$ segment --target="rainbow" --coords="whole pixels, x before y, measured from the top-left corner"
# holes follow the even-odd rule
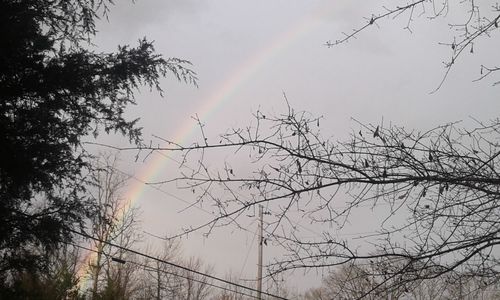
[[[236,68],[211,94],[199,109],[198,118],[202,121],[208,120],[223,104],[232,99],[232,97],[244,83],[250,79],[264,66],[281,52],[316,27],[316,20],[331,11],[331,4],[328,2],[302,18],[286,32],[280,36],[274,38],[272,43],[261,49],[254,55]],[[157,155],[145,162],[145,165],[135,177],[139,179],[126,191],[124,199],[126,199],[119,213],[122,215],[136,203],[140,200],[146,188],[147,182],[156,177],[165,170],[169,157],[161,155]],[[192,136],[197,128],[197,125],[191,120],[186,120],[175,132],[177,133],[170,140],[182,144]],[[88,263],[95,255],[95,253],[89,253],[78,273],[83,279],[87,273]],[[85,282],[80,282],[80,288],[87,286]]]
[[[202,121],[206,121],[225,103],[230,100],[237,90],[268,62],[274,57],[311,30],[314,26],[314,22],[315,18],[325,14],[325,7],[321,7],[311,14],[305,17],[287,32],[275,39],[273,43],[257,52],[255,55],[240,65],[216,88],[199,109],[198,117]],[[150,178],[154,178],[164,170],[168,161],[168,157],[156,155],[155,159],[150,160],[137,177],[142,178],[144,182],[148,182]],[[171,140],[181,144],[190,138],[198,128],[196,124],[193,124],[193,120],[186,120],[179,128],[174,136]],[[138,182],[126,192],[126,197],[133,202],[139,201],[145,189],[146,184]]]

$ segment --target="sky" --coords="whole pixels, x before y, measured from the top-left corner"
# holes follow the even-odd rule
[[[475,45],[474,54],[465,54],[436,93],[430,93],[439,85],[445,70],[442,63],[451,56],[451,48],[438,44],[452,42],[448,24],[462,13],[458,6],[445,18],[430,20],[424,16],[413,20],[411,32],[404,29],[408,19],[403,15],[396,19],[382,20],[348,43],[330,48],[324,45],[326,41],[336,39],[367,21],[366,17],[383,10],[384,1],[370,2],[359,0],[325,1],[320,0],[302,1],[295,0],[251,1],[140,0],[136,1],[119,1],[112,7],[107,20],[98,23],[95,51],[114,51],[118,45],[133,45],[144,36],[153,41],[157,52],[167,57],[177,57],[191,61],[199,79],[199,87],[177,82],[171,75],[163,80],[164,98],[144,88],[137,95],[138,104],[126,112],[132,118],[140,117],[145,140],[162,144],[155,135],[187,145],[201,137],[193,116],[198,116],[205,125],[204,129],[210,142],[230,128],[246,126],[252,122],[252,114],[257,110],[276,115],[287,110],[283,94],[296,111],[304,110],[323,118],[321,129],[323,136],[341,140],[358,127],[353,119],[372,124],[392,124],[422,130],[453,121],[463,121],[463,125],[472,124],[471,117],[483,120],[497,118],[499,109],[498,87],[492,87],[493,80],[474,81],[480,74],[480,64],[495,65],[499,43],[498,36],[483,40]],[[143,211],[141,217],[144,230],[161,236],[175,234],[183,227],[198,224],[209,216],[210,207],[185,209],[193,200],[189,193],[171,186],[154,188],[143,183],[165,179],[179,171],[178,163],[160,154],[153,154],[145,160],[134,161],[131,156],[124,154],[120,168],[136,177],[130,180],[124,195]],[[183,241],[185,255],[201,257],[206,262],[214,265],[216,274],[222,277],[229,272],[250,280],[256,275],[255,217],[249,217],[247,231],[230,227],[219,230],[208,237],[195,233]],[[287,279],[287,285],[302,290],[318,285],[318,273],[296,274]],[[265,250],[265,263],[280,255],[279,250],[270,247]],[[105,143],[123,146],[127,140],[114,136],[106,136]],[[149,237],[151,243],[159,243]]]

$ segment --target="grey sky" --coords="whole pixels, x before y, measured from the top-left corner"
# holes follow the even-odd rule
[[[322,130],[324,135],[342,139],[356,126],[351,117],[366,123],[394,123],[408,128],[425,129],[443,123],[460,120],[470,123],[469,115],[485,121],[497,117],[500,107],[497,87],[491,87],[492,80],[472,83],[479,76],[480,64],[495,64],[499,47],[498,35],[476,44],[474,54],[467,53],[454,68],[442,88],[434,94],[429,94],[439,83],[444,72],[442,62],[450,56],[450,49],[437,42],[450,42],[451,36],[447,25],[448,19],[429,20],[418,17],[413,24],[413,33],[403,29],[407,18],[379,21],[379,27],[370,28],[348,43],[330,49],[322,45],[328,40],[338,38],[366,21],[364,17],[381,10],[383,4],[363,1],[228,1],[178,1],[142,0],[133,4],[129,1],[120,1],[111,11],[108,22],[100,23],[96,44],[102,51],[113,49],[118,44],[133,44],[144,35],[155,42],[156,50],[167,57],[177,57],[190,60],[199,76],[199,88],[177,83],[172,77],[164,80],[165,99],[144,89],[138,96],[139,105],[130,110],[130,116],[140,117],[146,140],[152,139],[151,134],[169,138],[183,138],[187,143],[199,137],[191,116],[198,114],[202,116],[209,138],[224,132],[227,128],[249,124],[256,109],[276,114],[286,109],[282,94],[286,93],[293,108],[324,116]],[[248,233],[231,228],[208,239],[193,234],[184,244],[187,255],[199,255],[208,263],[215,264],[219,276],[232,269],[238,276],[252,241],[253,226]],[[195,209],[177,214],[186,204],[154,189],[146,187],[136,202],[144,211],[143,217],[145,230],[160,234],[177,232],[180,224],[197,224],[205,213]],[[126,162],[124,168],[140,177],[155,159],[141,163]],[[255,250],[248,258],[242,277],[255,277]],[[177,168],[174,162],[168,162],[161,166],[156,178],[140,178],[147,181],[157,179]],[[189,201],[189,195],[168,187],[167,191]],[[229,93],[220,93],[233,80]],[[301,288],[305,288],[315,280],[305,281]],[[450,12],[450,19],[460,12]]]

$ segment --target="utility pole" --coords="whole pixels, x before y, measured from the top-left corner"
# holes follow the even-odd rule
[[[259,227],[258,229],[259,233],[259,237],[258,258],[258,263],[257,268],[258,266],[257,277],[257,299],[261,300],[262,298],[261,291],[262,293],[262,271],[263,263],[262,265],[263,249],[263,206],[259,204]]]

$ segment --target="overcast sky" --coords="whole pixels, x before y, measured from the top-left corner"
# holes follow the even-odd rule
[[[158,142],[152,134],[187,143],[200,137],[192,117],[197,114],[205,124],[209,139],[229,128],[248,125],[255,110],[278,114],[286,109],[283,92],[296,110],[305,110],[324,117],[321,130],[325,136],[341,139],[357,126],[351,118],[371,124],[392,123],[409,128],[424,129],[448,122],[464,120],[464,124],[470,123],[470,116],[483,120],[497,118],[499,110],[498,87],[492,87],[492,80],[472,83],[479,76],[480,64],[495,65],[500,44],[497,36],[476,44],[474,54],[466,54],[455,67],[440,90],[432,94],[444,74],[443,61],[449,58],[452,50],[437,43],[453,41],[448,26],[449,19],[428,20],[424,17],[417,18],[412,25],[413,32],[403,29],[408,19],[386,20],[360,34],[358,38],[344,45],[328,48],[323,44],[367,22],[364,18],[382,10],[383,3],[362,0],[324,1],[263,0],[249,1],[140,0],[133,4],[129,1],[118,1],[109,14],[109,21],[99,23],[99,33],[95,41],[98,51],[112,51],[119,44],[134,44],[144,36],[155,41],[156,51],[167,57],[176,57],[190,60],[199,78],[199,88],[176,82],[172,76],[162,81],[165,97],[144,90],[137,97],[139,104],[128,112],[131,117],[140,117],[145,139]],[[244,278],[254,277],[257,251],[251,245],[255,228],[249,228],[249,233],[231,228],[206,240],[201,235],[192,235],[184,244],[186,254],[199,256],[208,263],[216,265],[216,273],[221,276],[230,270]],[[162,192],[132,180],[126,195],[132,195],[134,203],[144,210],[142,217],[145,230],[161,235],[178,231],[180,224],[197,224],[204,212],[196,209],[178,213],[191,200],[188,195],[171,188]],[[154,157],[139,163],[125,162],[123,168],[145,181],[155,181],[178,167],[173,161]],[[312,286],[315,278],[302,283],[302,288]],[[266,261],[271,260],[276,253],[268,253]],[[111,143],[123,143],[115,138],[110,138]],[[450,12],[450,19],[457,14],[457,10]]]

